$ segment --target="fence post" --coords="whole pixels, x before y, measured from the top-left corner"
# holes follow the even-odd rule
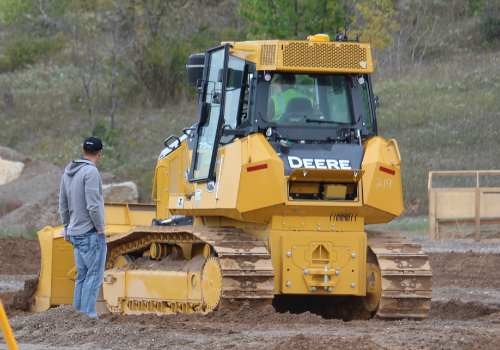
[[[431,241],[436,239],[436,202],[435,204],[436,196],[436,192],[430,188],[429,193],[429,230],[430,236],[429,236]]]
[[[475,241],[479,241],[480,237],[480,204],[481,192],[479,188],[476,188],[475,199]]]

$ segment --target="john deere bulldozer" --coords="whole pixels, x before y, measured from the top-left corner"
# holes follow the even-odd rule
[[[378,137],[375,112],[378,102],[372,91],[373,64],[370,45],[338,36],[334,39],[320,33],[303,40],[285,40],[229,42],[190,57],[187,67],[189,84],[194,86],[199,95],[197,123],[183,130],[182,137],[169,136],[156,165],[151,205],[109,203],[106,207],[108,253],[101,300],[112,313],[131,314],[205,313],[222,309],[236,309],[246,303],[253,309],[272,304],[279,310],[322,312],[324,316],[351,319],[377,317],[385,319],[424,318],[428,314],[432,295],[431,272],[427,256],[419,247],[397,233],[365,230],[365,225],[389,222],[402,213],[403,205],[400,167],[401,159],[396,141]],[[42,254],[42,269],[34,310],[72,302],[75,271],[72,248],[59,234],[60,228],[48,227],[39,232]]]

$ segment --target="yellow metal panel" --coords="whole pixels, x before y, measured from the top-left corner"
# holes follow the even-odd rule
[[[218,199],[215,204],[216,208],[222,208],[235,209],[237,200],[235,195],[238,191],[242,166],[241,165],[241,143],[233,143],[221,149],[218,155],[218,160],[221,160],[222,155],[224,155],[222,162],[222,170],[219,163],[216,168],[217,174],[217,184],[219,187]]]
[[[35,304],[30,307],[31,310],[39,312],[47,310],[50,308],[50,301],[52,284],[51,282],[52,268],[53,228],[49,227],[46,227],[38,232],[38,236],[41,252],[41,266],[39,282],[37,289],[34,295],[35,297]]]
[[[61,278],[57,278],[53,277],[52,280],[52,300],[51,302],[54,306],[53,298],[67,298],[72,304],[74,293],[74,281],[68,279],[66,272],[66,276]]]
[[[149,271],[147,272],[130,270],[126,272],[126,287],[125,296],[129,298],[167,300],[187,300],[187,274],[183,271]]]
[[[380,137],[374,137],[364,142],[365,149],[365,153],[362,164],[362,168],[365,172],[363,176],[363,199],[365,206],[381,210],[389,214],[384,217],[387,221],[401,214],[403,210],[403,201],[400,166],[391,165],[398,162],[397,155],[393,144],[389,144],[386,140]],[[366,210],[363,213],[367,222],[374,223],[381,219],[380,212]]]
[[[156,209],[156,205],[146,205],[128,204],[129,208],[130,215],[131,221],[133,226],[140,225],[150,225],[154,217],[155,219]]]
[[[231,51],[231,55],[252,61],[257,64],[257,70],[270,70],[304,72],[339,73],[373,73],[373,65],[370,45],[365,43],[331,42],[325,41],[273,40],[263,41],[229,42],[232,46]]]
[[[320,183],[306,183],[294,182],[290,187],[289,193],[293,193],[312,194],[319,193],[319,189]]]
[[[240,181],[239,192],[234,194],[237,198],[237,208],[240,213],[282,203],[286,200],[287,189],[284,174],[284,167],[283,163],[269,144],[262,134],[255,134],[242,141],[242,149],[246,146],[250,149],[250,156],[251,162],[242,166]]]
[[[337,170],[333,171],[328,169],[304,169],[294,169],[289,177],[289,181],[311,182],[359,182],[364,172],[365,171],[359,170]]]
[[[72,305],[73,303],[73,296],[69,297],[56,297],[51,299],[51,306],[68,305]]]
[[[122,268],[114,268],[112,269],[106,270],[104,278],[103,289],[103,294],[104,298],[110,306],[118,307],[119,303],[119,298],[123,298],[125,295],[125,287],[126,281],[125,272],[126,270]]]
[[[312,232],[281,232],[281,249],[274,250],[274,254],[280,252],[282,259],[282,268],[275,266],[275,280],[280,271],[283,275],[280,285],[280,290],[286,294],[310,294],[333,295],[364,295],[366,291],[366,234],[362,232],[351,232],[347,234],[332,234]],[[332,287],[331,292],[323,287]],[[312,286],[316,286],[316,291],[312,291]],[[272,234],[279,234],[274,230]],[[328,278],[325,282],[325,274]]]
[[[284,41],[283,41],[278,44],[278,70],[288,70],[295,71],[299,69],[323,72],[344,72],[373,73],[373,69],[370,49],[369,44],[357,43],[325,42]]]
[[[168,205],[169,197],[170,193],[168,192],[169,184],[169,178],[168,174],[169,168],[168,169],[166,158],[159,161],[157,167],[155,171],[156,172],[155,181],[156,195],[155,193],[157,203],[156,208],[156,217],[165,219],[169,218],[168,209]]]
[[[75,267],[74,258],[74,252],[73,247],[70,243],[65,241],[63,237],[59,233],[59,237],[53,239],[52,259],[53,263],[51,282],[51,306],[59,305],[53,298],[61,298],[65,300],[71,300],[72,304],[74,293],[74,280],[69,279],[68,272]],[[55,228],[57,232],[60,232],[59,228]]]
[[[347,187],[346,185],[336,184],[330,184],[325,186],[323,194],[326,199],[341,199],[345,198],[347,191]]]
[[[126,207],[126,205],[105,205],[105,216],[106,224],[125,224],[130,225],[131,223],[130,216],[128,215],[128,211]]]
[[[178,154],[176,157],[175,155],[180,152],[174,152],[172,155],[173,158],[167,158],[170,159],[169,166],[169,181],[168,186],[169,184],[168,191],[171,193],[175,194],[180,193],[179,190],[180,176],[181,176],[179,167],[179,163]],[[160,196],[163,195],[162,193]]]
[[[295,212],[288,212],[281,216],[277,215],[273,216],[271,226],[273,229],[286,230],[302,230],[306,231],[311,230],[316,231],[339,232],[347,232],[363,230],[364,225],[364,221],[362,217],[352,217],[347,221],[335,221],[334,218],[301,214],[300,210]]]
[[[201,300],[202,296],[201,291],[201,273],[197,272],[190,271],[188,274],[187,283],[187,299],[190,300]]]

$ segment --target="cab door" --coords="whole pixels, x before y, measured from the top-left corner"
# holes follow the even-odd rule
[[[204,74],[202,84],[202,90],[199,101],[197,129],[194,141],[196,146],[193,152],[192,162],[189,177],[189,182],[194,182],[211,181],[215,179],[215,174],[214,170],[219,142],[221,137],[224,118],[223,114],[226,91],[227,67],[229,48],[229,44],[207,50],[205,60]]]

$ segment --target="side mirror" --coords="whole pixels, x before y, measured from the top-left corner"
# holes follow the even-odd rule
[[[187,86],[198,86],[198,80],[202,80],[203,76],[205,57],[205,53],[192,54],[188,59],[188,64],[186,65],[187,71]]]
[[[379,106],[379,98],[378,96],[374,96],[374,104],[375,108],[378,108]]]

